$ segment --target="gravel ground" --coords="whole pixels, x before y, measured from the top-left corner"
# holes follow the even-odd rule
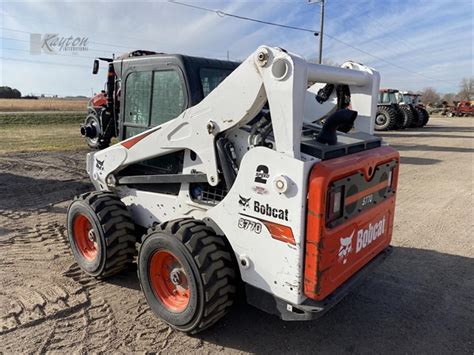
[[[356,290],[318,321],[287,323],[244,304],[235,305],[232,312],[211,329],[192,337],[174,331],[154,317],[142,296],[134,269],[101,283],[84,275],[75,264],[66,242],[65,215],[68,202],[73,196],[91,188],[84,170],[85,151],[73,152],[3,154],[0,160],[0,353],[49,352],[177,352],[340,353],[474,353],[474,345],[473,154],[473,120],[468,118],[443,119],[435,118],[423,129],[384,133],[383,137],[400,151],[402,158],[392,256]]]

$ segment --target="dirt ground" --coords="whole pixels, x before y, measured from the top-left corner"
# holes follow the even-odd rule
[[[153,316],[142,296],[134,269],[102,282],[86,277],[75,264],[66,241],[65,215],[68,202],[74,195],[91,189],[84,168],[86,151],[1,154],[0,163],[0,352],[9,353],[42,352],[177,352],[336,353],[474,353],[474,265],[473,156],[474,120],[467,118],[444,119],[438,118],[422,129],[385,133],[384,138],[401,152],[402,160],[393,243],[395,250],[391,257],[357,289],[321,319],[313,322],[284,322],[244,304],[235,305],[232,312],[211,329],[192,337],[174,331]]]

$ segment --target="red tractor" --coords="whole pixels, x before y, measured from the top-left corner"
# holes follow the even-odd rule
[[[468,101],[462,100],[464,101],[461,101],[453,107],[449,107],[448,109],[447,116],[449,117],[453,117],[458,116],[456,117],[470,116],[474,116],[474,106],[470,103],[472,102]]]

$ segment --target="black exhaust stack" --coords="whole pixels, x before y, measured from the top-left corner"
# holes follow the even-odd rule
[[[352,110],[346,109],[342,109],[337,111],[327,118],[321,130],[316,139],[320,143],[331,145],[337,144],[337,135],[336,131],[338,130],[345,133],[349,132],[352,128],[355,120],[357,117],[358,112]]]

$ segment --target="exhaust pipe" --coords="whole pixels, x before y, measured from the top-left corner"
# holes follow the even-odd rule
[[[320,143],[331,145],[337,144],[337,135],[336,131],[338,130],[345,133],[349,132],[352,128],[354,122],[357,117],[358,112],[352,110],[346,109],[342,109],[337,111],[327,118],[321,130],[316,139]]]

